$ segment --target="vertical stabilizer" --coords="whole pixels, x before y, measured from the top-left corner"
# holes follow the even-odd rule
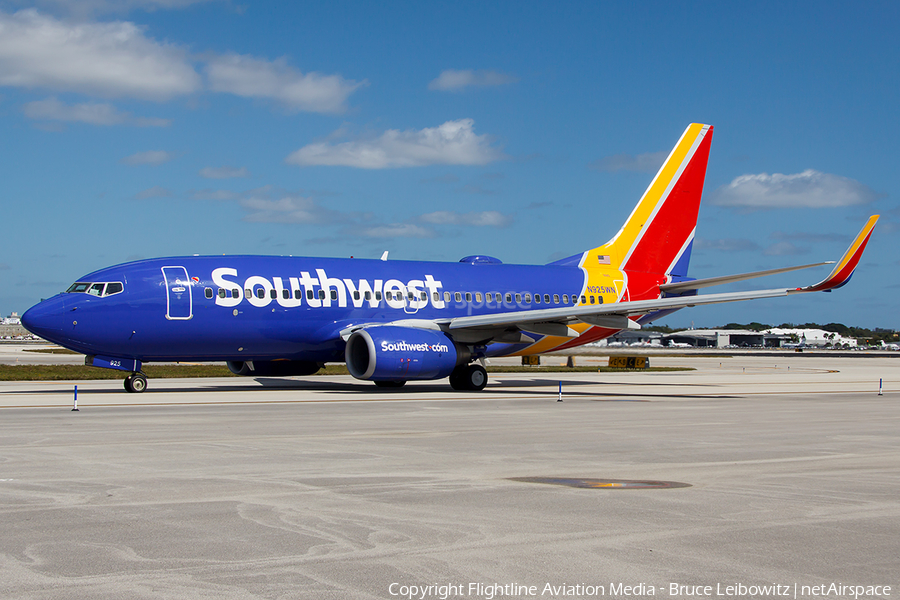
[[[687,128],[619,232],[607,244],[586,252],[581,265],[607,264],[626,272],[660,274],[670,278],[686,276],[702,192],[713,130],[713,126],[694,123]]]

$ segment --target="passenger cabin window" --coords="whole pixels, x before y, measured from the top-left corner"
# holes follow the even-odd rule
[[[541,302],[541,295],[539,294],[535,294],[534,299],[534,300],[536,304],[540,304]]]
[[[337,300],[337,291],[335,290],[331,290],[330,294],[331,298],[331,300]]]
[[[581,295],[580,300],[581,304],[585,304],[586,303],[586,299],[585,295]]]
[[[273,299],[277,299],[277,293],[275,289],[273,288],[274,289],[270,290],[270,298]]]
[[[549,304],[550,302],[550,296],[549,294],[545,294],[543,295],[544,301],[545,303]]]
[[[559,304],[560,300],[560,296],[558,294],[554,294],[553,297],[554,304]]]
[[[531,295],[530,293],[526,293],[524,296],[525,300],[525,303],[531,303]]]
[[[260,299],[264,298],[265,294],[265,290],[261,287],[257,289],[257,297]]]
[[[462,300],[462,296],[460,292],[455,292],[454,295],[456,302],[461,302]]]
[[[214,295],[213,289],[209,287],[206,287],[204,291],[205,297],[208,299],[212,299]],[[110,284],[111,287],[114,284]]]
[[[493,302],[493,294],[491,293],[487,293],[486,296],[486,301],[489,302]]]
[[[240,296],[240,290],[236,288],[232,290],[232,298],[239,298]]]
[[[284,289],[282,291],[282,295],[283,299],[290,299],[291,293],[290,295],[290,290]]]
[[[446,302],[450,302],[451,300],[451,296],[450,292],[444,292],[444,301]]]
[[[471,302],[472,298],[472,296],[471,292],[466,292],[465,294],[466,302]]]
[[[522,299],[522,297],[520,293],[515,293],[516,303],[521,303]]]
[[[325,291],[321,289],[320,288],[318,296],[320,300],[324,300],[325,298]]]
[[[512,301],[512,295],[511,293],[507,293],[505,298],[507,303],[511,303]]]
[[[482,301],[482,295],[480,292],[476,292],[475,294],[475,298],[476,302],[481,303]]]
[[[226,296],[226,290],[223,288],[219,288],[218,293],[219,298],[225,298]]]
[[[564,294],[563,297],[563,301],[565,304],[569,304],[569,296],[566,294]]]
[[[357,290],[356,289],[353,293],[354,300],[360,300],[361,298],[360,292]]]
[[[314,295],[313,290],[309,289],[307,289],[306,292],[307,298],[308,300],[312,300],[314,297]]]
[[[364,296],[367,301],[371,299],[372,297],[372,293],[369,291],[365,291],[365,295]]]
[[[300,289],[295,289],[294,292],[294,298],[297,300],[301,300],[302,298],[302,293]]]

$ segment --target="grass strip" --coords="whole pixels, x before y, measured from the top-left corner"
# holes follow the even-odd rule
[[[109,380],[124,379],[129,373],[122,371],[90,367],[79,365],[0,365],[0,381],[43,381],[66,380]],[[225,365],[213,364],[191,364],[151,365],[143,366],[143,372],[151,379],[221,377],[237,377]],[[645,369],[616,369],[594,366],[583,366],[571,368],[563,366],[542,366],[538,367],[516,366],[488,366],[487,371],[491,373],[560,373],[583,372],[620,372],[629,371],[650,372],[694,370],[686,367],[656,367]],[[315,375],[348,375],[347,366],[336,364],[326,366]]]

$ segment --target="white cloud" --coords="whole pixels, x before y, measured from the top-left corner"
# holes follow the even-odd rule
[[[666,152],[656,152],[652,153],[645,153],[636,155],[620,154],[609,156],[596,160],[589,164],[589,168],[603,172],[610,172],[627,171],[649,173],[656,173],[663,163],[668,155]]]
[[[694,242],[694,248],[698,250],[712,250],[718,252],[738,252],[758,250],[760,248],[757,243],[746,239],[733,238],[717,239],[713,240],[697,237]]]
[[[771,256],[789,256],[806,254],[810,252],[810,248],[799,247],[788,241],[782,241],[771,245],[764,250],[764,255]]]
[[[437,176],[421,180],[420,183],[454,183],[459,182],[459,177],[453,174],[444,174],[446,175]]]
[[[493,195],[497,193],[497,192],[493,190],[487,189],[481,186],[471,184],[467,184],[458,189],[457,191],[470,194]]]
[[[349,95],[366,83],[347,80],[338,75],[324,75],[314,72],[304,74],[287,64],[284,57],[271,61],[250,56],[231,53],[209,59],[205,70],[211,91],[231,93],[240,96],[275,100],[292,109],[324,113],[339,113],[346,110],[346,101]]]
[[[172,197],[173,193],[169,190],[160,186],[154,186],[135,195],[135,199],[141,200],[150,198],[165,197]]]
[[[802,241],[816,243],[849,243],[853,237],[847,234],[827,233],[814,233],[800,232],[788,233],[780,231],[776,231],[769,235],[770,239],[786,241]]]
[[[186,59],[186,51],[172,44],[162,43],[147,37],[134,23],[119,21],[100,23],[68,23],[29,9],[10,14],[0,12],[0,85],[77,92],[105,97],[128,97],[153,100],[165,100],[177,95],[189,94],[200,88],[200,78]]]
[[[428,86],[428,90],[449,91],[456,92],[461,91],[468,87],[476,86],[480,87],[489,86],[496,86],[518,82],[516,77],[506,74],[489,70],[461,70],[449,69],[443,71],[438,77],[430,82]]]
[[[513,219],[510,215],[506,215],[497,211],[487,211],[463,213],[451,211],[438,211],[425,214],[419,217],[421,221],[433,224],[443,224],[498,227],[505,227],[512,223]]]
[[[502,152],[490,145],[491,141],[488,135],[476,135],[472,118],[446,122],[438,127],[404,131],[388,130],[376,139],[352,141],[332,144],[326,142],[310,144],[294,152],[286,158],[286,162],[302,166],[320,165],[343,166],[372,169],[425,166],[437,164],[482,165],[504,158]]]
[[[241,197],[239,193],[228,190],[220,190],[205,189],[201,190],[191,190],[191,199],[200,200],[237,200]]]
[[[801,207],[808,208],[839,207],[865,204],[875,200],[879,195],[867,186],[853,179],[809,169],[801,173],[788,175],[777,173],[770,175],[766,173],[741,175],[728,184],[719,188],[711,195],[711,201],[717,205],[760,209]]]
[[[428,238],[435,237],[434,230],[410,223],[394,223],[396,224],[379,225],[362,228],[356,232],[366,237],[381,238],[398,238],[402,237],[423,238]]]
[[[59,11],[82,17],[98,14],[125,14],[137,9],[141,9],[150,12],[160,9],[176,9],[185,8],[193,4],[209,2],[213,0],[36,0],[36,4]]]
[[[250,173],[245,167],[238,168],[229,166],[223,166],[218,168],[210,167],[205,167],[199,171],[199,175],[205,178],[216,179],[239,178],[249,177]]]
[[[162,127],[171,125],[172,121],[168,119],[135,117],[126,112],[121,112],[111,104],[91,102],[71,105],[65,104],[54,97],[41,100],[26,103],[23,107],[23,111],[26,116],[35,120],[49,120],[71,122],[80,122],[95,125],[109,126],[116,125],[132,125],[142,127]]]
[[[173,159],[174,155],[172,153],[165,151],[147,151],[134,154],[124,158],[121,161],[122,163],[134,166],[139,165],[159,165],[167,162]]]
[[[270,188],[263,188],[249,192],[239,203],[248,213],[242,220],[249,222],[306,224],[315,223],[323,223],[328,224],[345,222],[349,219],[346,214],[320,206],[312,198],[286,194],[276,199],[268,198]]]

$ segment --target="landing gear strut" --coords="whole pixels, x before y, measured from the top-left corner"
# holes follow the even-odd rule
[[[143,373],[137,372],[131,375],[124,380],[124,387],[127,392],[132,393],[141,393],[147,388],[147,378]]]
[[[452,388],[459,391],[482,391],[487,384],[488,378],[485,368],[476,363],[465,366],[460,366],[453,370],[449,377],[449,381]]]

